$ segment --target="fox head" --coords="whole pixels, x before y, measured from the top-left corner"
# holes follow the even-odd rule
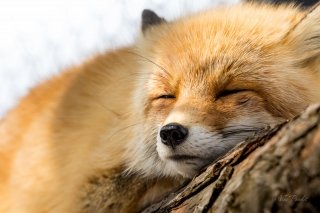
[[[203,167],[225,153],[261,128],[279,123],[292,118],[313,102],[320,101],[320,7],[304,12],[292,6],[239,5],[233,7],[210,10],[170,22],[166,21],[150,10],[144,10],[142,17],[142,35],[138,41],[135,53],[140,60],[139,76],[133,98],[134,110],[144,121],[137,127],[134,147],[130,147],[130,151],[136,153],[129,163],[130,167],[149,175],[192,177]]]

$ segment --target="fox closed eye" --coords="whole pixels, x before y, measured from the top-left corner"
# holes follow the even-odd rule
[[[237,89],[235,90],[223,90],[223,91],[219,93],[218,92],[217,99],[220,98],[235,94],[248,91],[249,90],[241,89]],[[169,94],[164,94],[166,95],[161,95],[155,98],[158,99],[172,99],[177,98],[173,95]]]
[[[162,95],[156,98],[157,99],[172,99],[177,98],[173,95],[169,94],[167,95]]]
[[[224,97],[228,97],[226,96],[237,94],[242,92],[246,92],[249,90],[241,89],[236,89],[232,90],[224,90],[218,93],[216,97],[216,99],[217,99]]]

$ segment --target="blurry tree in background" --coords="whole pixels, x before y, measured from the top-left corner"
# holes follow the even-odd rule
[[[303,7],[309,7],[317,3],[318,2],[320,1],[318,0],[246,0],[249,2],[264,2],[277,4],[288,3],[294,3],[298,5],[301,5]]]

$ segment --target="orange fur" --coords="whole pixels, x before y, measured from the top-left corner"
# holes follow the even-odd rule
[[[0,212],[83,212],[94,211],[135,212],[179,185],[178,179],[192,177],[203,167],[249,136],[251,131],[281,122],[296,115],[309,104],[320,101],[320,12],[318,7],[308,14],[290,6],[239,5],[234,7],[209,10],[167,23],[162,22],[148,28],[133,46],[112,51],[97,56],[80,66],[72,68],[34,88],[0,123]],[[189,128],[188,140],[174,150],[162,144],[158,137],[159,127],[172,122],[180,123]],[[170,160],[170,156],[176,153],[185,155],[192,154],[199,158],[189,164]],[[230,131],[244,131],[230,137]],[[162,98],[169,94],[171,98]]]

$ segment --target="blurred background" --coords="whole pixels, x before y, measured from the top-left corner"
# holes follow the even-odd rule
[[[170,1],[160,0],[82,0],[75,1],[65,0],[0,0],[0,118],[12,107],[16,104],[20,97],[26,94],[33,86],[69,66],[80,63],[86,58],[103,51],[132,43],[140,29],[140,21],[141,11],[145,8],[152,9],[168,20],[199,10],[223,4],[235,4],[240,0],[174,0]]]

